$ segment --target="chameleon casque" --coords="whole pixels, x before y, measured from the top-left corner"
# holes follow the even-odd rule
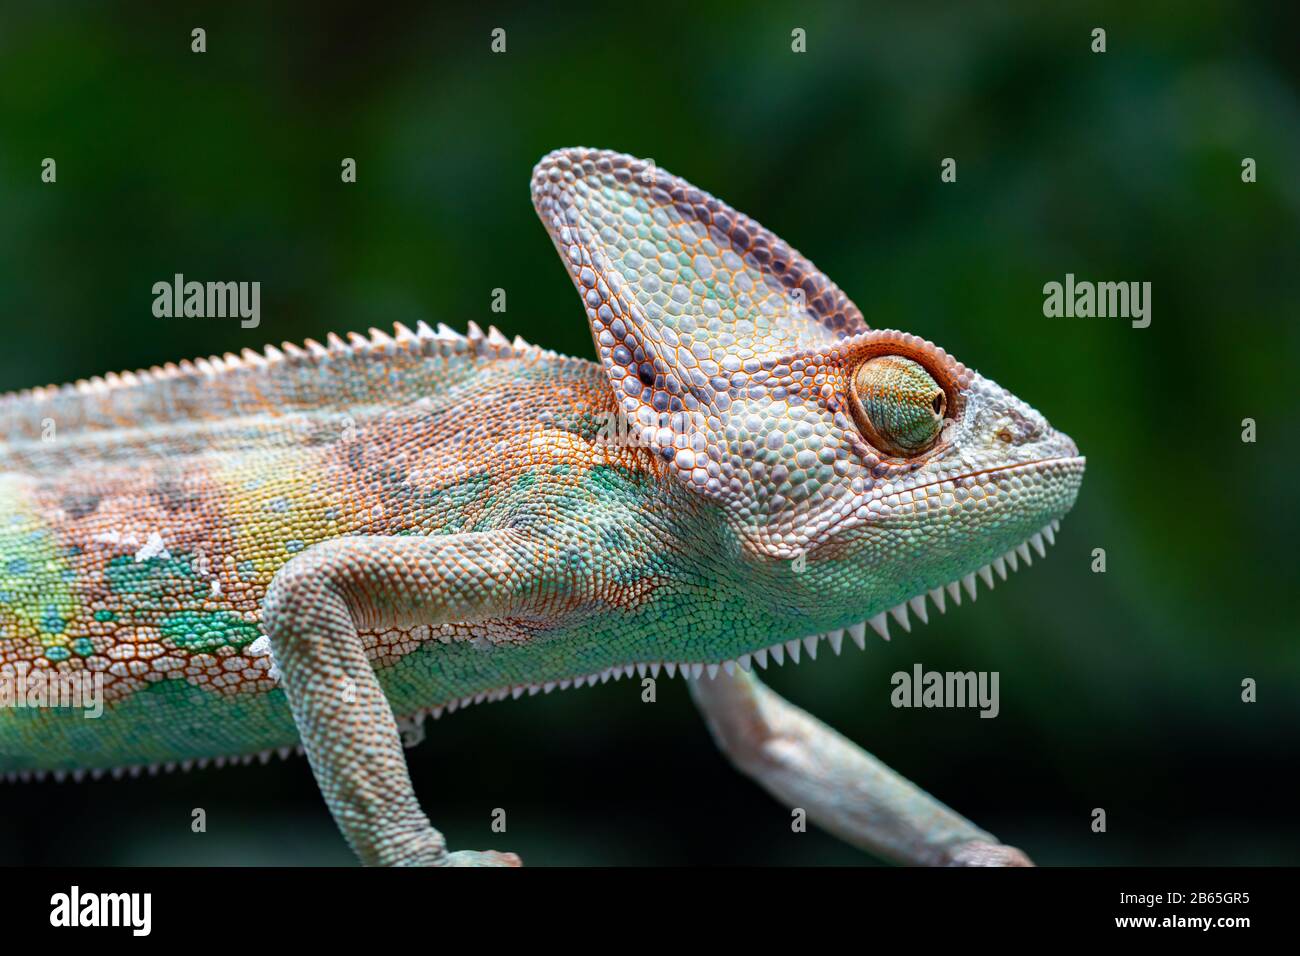
[[[402,748],[424,720],[472,704],[650,673],[685,676],[716,740],[744,773],[836,835],[891,860],[927,864],[1028,864],[1026,856],[982,831],[762,684],[754,670],[867,638],[961,600],[1042,550],[1075,500],[1085,465],[1074,443],[1031,407],[916,335],[870,328],[844,293],[795,251],[750,219],[647,162],[605,151],[567,148],[544,157],[532,175],[532,200],[582,298],[598,354],[598,364],[490,333],[405,328],[176,364],[0,398],[0,677],[102,676],[104,712],[97,720],[69,707],[0,707],[0,773],[11,780],[175,769],[284,755],[301,745],[337,824],[365,864],[518,864],[514,853],[449,851],[414,795]]]

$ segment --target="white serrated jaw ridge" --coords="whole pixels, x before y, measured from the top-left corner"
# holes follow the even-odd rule
[[[1055,518],[1037,532],[999,557],[960,578],[918,594],[862,622],[838,629],[779,641],[757,651],[720,661],[664,660],[623,664],[580,677],[549,682],[520,684],[463,698],[423,712],[435,717],[477,703],[597,684],[628,677],[658,677],[661,671],[671,677],[679,675],[686,679],[715,678],[719,673],[734,674],[736,670],[749,671],[756,665],[766,670],[770,661],[782,666],[787,658],[797,665],[804,654],[814,659],[824,639],[836,655],[840,653],[846,636],[861,649],[865,651],[868,629],[886,640],[890,639],[890,619],[910,633],[912,614],[928,624],[929,612],[927,597],[941,613],[945,613],[949,601],[960,606],[964,594],[974,601],[977,596],[977,582],[982,580],[987,588],[993,588],[996,578],[1004,580],[1023,563],[1033,564],[1034,553],[1045,558],[1047,546],[1054,544],[1060,521]]]

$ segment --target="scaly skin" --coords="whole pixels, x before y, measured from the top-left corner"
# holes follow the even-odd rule
[[[576,149],[548,155],[533,173],[533,200],[584,301],[600,363],[568,358],[470,326],[468,338],[443,327],[249,353],[0,398],[0,669],[103,675],[107,710],[97,721],[69,709],[0,709],[0,772],[22,775],[178,765],[251,756],[303,744],[331,812],[365,863],[513,864],[513,854],[449,852],[420,809],[405,768],[400,736],[427,712],[663,668],[684,673],[723,750],[770,791],[845,838],[892,860],[969,865],[1028,862],[757,682],[750,665],[863,637],[934,603],[957,600],[1048,537],[1074,500],[1084,468],[1073,443],[1027,405],[914,335],[869,329],[848,297],[780,240],[703,192],[627,156]]]

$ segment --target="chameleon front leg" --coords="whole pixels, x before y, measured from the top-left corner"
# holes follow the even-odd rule
[[[520,865],[517,855],[492,851],[448,853],[445,840],[424,815],[411,783],[394,714],[377,679],[358,631],[382,626],[444,623],[488,618],[516,606],[537,569],[529,542],[510,531],[423,537],[351,537],[322,542],[294,557],[275,575],[264,600],[263,619],[290,706],[317,782],[338,826],[363,863],[383,865]]]
[[[1021,850],[1003,844],[915,786],[837,732],[769,689],[751,673],[740,671],[689,681],[692,696],[704,715],[714,739],[735,765],[785,805],[805,809],[810,819],[848,843],[895,862],[924,865],[973,866],[1032,866]]]

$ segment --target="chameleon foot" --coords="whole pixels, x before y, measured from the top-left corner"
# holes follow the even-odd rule
[[[387,846],[375,862],[388,866],[405,867],[522,867],[522,861],[517,854],[492,850],[479,851],[471,850],[447,852],[442,836],[430,827],[416,839],[399,846]]]
[[[972,841],[954,849],[946,865],[958,867],[1034,867],[1033,863],[1024,852],[1013,846],[981,841]]]
[[[447,852],[446,842],[421,809],[407,770],[400,729],[355,623],[359,618],[371,625],[406,623],[429,626],[454,620],[488,618],[509,612],[512,591],[523,587],[509,569],[526,563],[528,551],[522,539],[503,532],[401,537],[356,536],[325,540],[296,555],[275,575],[263,603],[263,620],[281,675],[281,681],[314,774],[337,823],[363,864],[393,866],[519,866],[517,855],[492,851]]]
[[[753,673],[741,672],[708,680],[691,680],[690,689],[716,741],[735,764],[786,805],[805,809],[811,821],[848,842],[888,860],[915,865],[944,866],[1033,866],[1025,853],[1001,843],[893,771],[858,746],[764,686]]]
[[[442,865],[455,867],[521,867],[523,862],[517,854],[510,852],[501,852],[492,850],[480,851],[465,850],[449,853],[445,858]]]

